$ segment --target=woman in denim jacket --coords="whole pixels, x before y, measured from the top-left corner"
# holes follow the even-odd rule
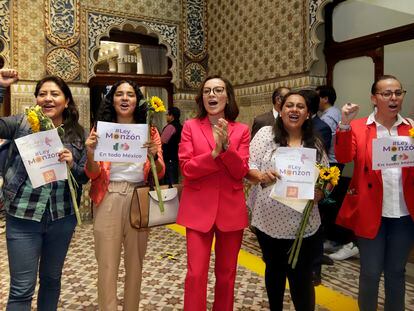
[[[31,310],[31,302],[35,289],[38,271],[40,284],[37,299],[37,310],[56,310],[60,293],[62,268],[74,229],[76,225],[76,221],[67,180],[54,182],[37,188],[33,188],[17,148],[13,142],[12,153],[6,168],[4,190],[6,215],[6,234],[10,274],[10,287],[7,310]],[[49,76],[38,82],[35,89],[36,104],[42,107],[43,113],[51,119],[55,126],[63,126],[65,133],[62,139],[65,148],[59,153],[59,161],[67,163],[78,183],[83,184],[89,180],[84,172],[84,167],[86,160],[86,152],[84,146],[85,134],[83,128],[78,124],[79,115],[70,90],[68,86],[61,78],[54,76]],[[0,138],[11,140],[31,134],[32,130],[25,115],[16,115],[8,117],[0,118]],[[0,88],[8,87],[12,83],[17,80],[17,71],[2,69],[0,73]],[[80,198],[81,187],[76,190]]]

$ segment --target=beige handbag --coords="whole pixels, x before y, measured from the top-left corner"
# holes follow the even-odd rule
[[[130,213],[130,219],[132,227],[139,229],[152,227],[175,223],[179,205],[179,199],[182,187],[181,184],[175,184],[171,186],[166,185],[160,186],[162,197],[164,204],[164,212],[161,213],[158,202],[157,192],[148,186],[140,187],[136,187],[134,190],[131,202]]]

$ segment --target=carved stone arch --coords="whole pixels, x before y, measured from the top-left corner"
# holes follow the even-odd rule
[[[317,49],[321,42],[317,36],[317,29],[323,25],[325,21],[324,22],[324,17],[323,13],[326,5],[334,0],[310,0],[309,3],[309,50],[308,67],[309,70],[315,62],[319,60],[317,56]]]
[[[179,29],[177,24],[167,24],[156,21],[152,21],[133,19],[117,16],[104,14],[93,12],[88,12],[88,47],[87,51],[88,69],[88,81],[95,76],[95,67],[97,64],[97,59],[95,58],[95,54],[98,50],[100,46],[100,40],[104,37],[109,37],[111,30],[115,29],[123,31],[126,27],[130,31],[131,29],[145,35],[152,35],[158,38],[158,43],[164,45],[167,50],[166,56],[170,59],[172,64],[170,70],[172,74],[172,78],[171,82],[177,87],[181,87],[178,84],[180,80],[180,72],[181,68],[180,64],[179,35]]]

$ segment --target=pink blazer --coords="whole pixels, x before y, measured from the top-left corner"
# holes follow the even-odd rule
[[[382,214],[383,192],[383,186],[381,170],[372,170],[372,141],[377,135],[376,124],[366,124],[367,118],[364,118],[351,121],[351,126],[352,130],[346,132],[336,131],[336,138],[335,151],[336,159],[341,163],[345,163],[354,161],[354,170],[352,179],[337,218],[337,223],[354,231],[357,236],[373,239],[377,234],[380,226]],[[414,167],[406,167],[402,169],[402,179],[404,198],[412,218],[414,219]],[[411,126],[404,124],[398,125],[398,134],[406,137]]]
[[[222,231],[234,231],[244,229],[248,224],[248,219],[243,188],[243,178],[248,171],[249,143],[250,139],[249,128],[244,124],[236,122],[229,122],[228,129],[230,143],[227,151],[221,153],[216,159],[212,158],[211,153],[215,145],[212,128],[208,119],[193,119],[186,121],[183,127],[179,149],[179,160],[182,174],[184,177],[182,194],[177,219],[177,223],[189,228],[202,232],[208,232],[215,225]]]

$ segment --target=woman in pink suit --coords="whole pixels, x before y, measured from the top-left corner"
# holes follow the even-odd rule
[[[410,122],[399,114],[405,93],[400,82],[393,76],[381,76],[371,87],[371,100],[375,107],[374,111],[367,117],[353,121],[359,109],[358,105],[349,103],[344,105],[342,109],[342,119],[336,134],[335,154],[338,161],[344,163],[354,161],[354,173],[347,194],[344,200],[337,219],[337,223],[353,230],[357,238],[360,255],[360,269],[358,305],[361,311],[377,310],[378,290],[381,275],[384,271],[385,299],[385,311],[403,311],[405,307],[405,268],[414,240],[414,167],[396,167],[377,170],[372,169],[373,148],[372,141],[377,138],[399,136],[407,136],[411,127]]]
[[[242,181],[248,170],[249,142],[250,138],[248,126],[234,121],[239,113],[233,88],[229,81],[218,76],[210,76],[203,82],[196,98],[199,112],[196,118],[185,122],[182,132],[179,150],[179,160],[182,173],[184,177],[182,195],[177,219],[177,223],[186,227],[187,248],[187,272],[185,284],[184,310],[190,311],[197,311],[206,310],[207,282],[212,240],[215,235],[215,272],[216,280],[213,310],[228,311],[233,310],[234,294],[234,287],[237,265],[237,258],[242,242],[243,230],[248,224],[248,219]]]

